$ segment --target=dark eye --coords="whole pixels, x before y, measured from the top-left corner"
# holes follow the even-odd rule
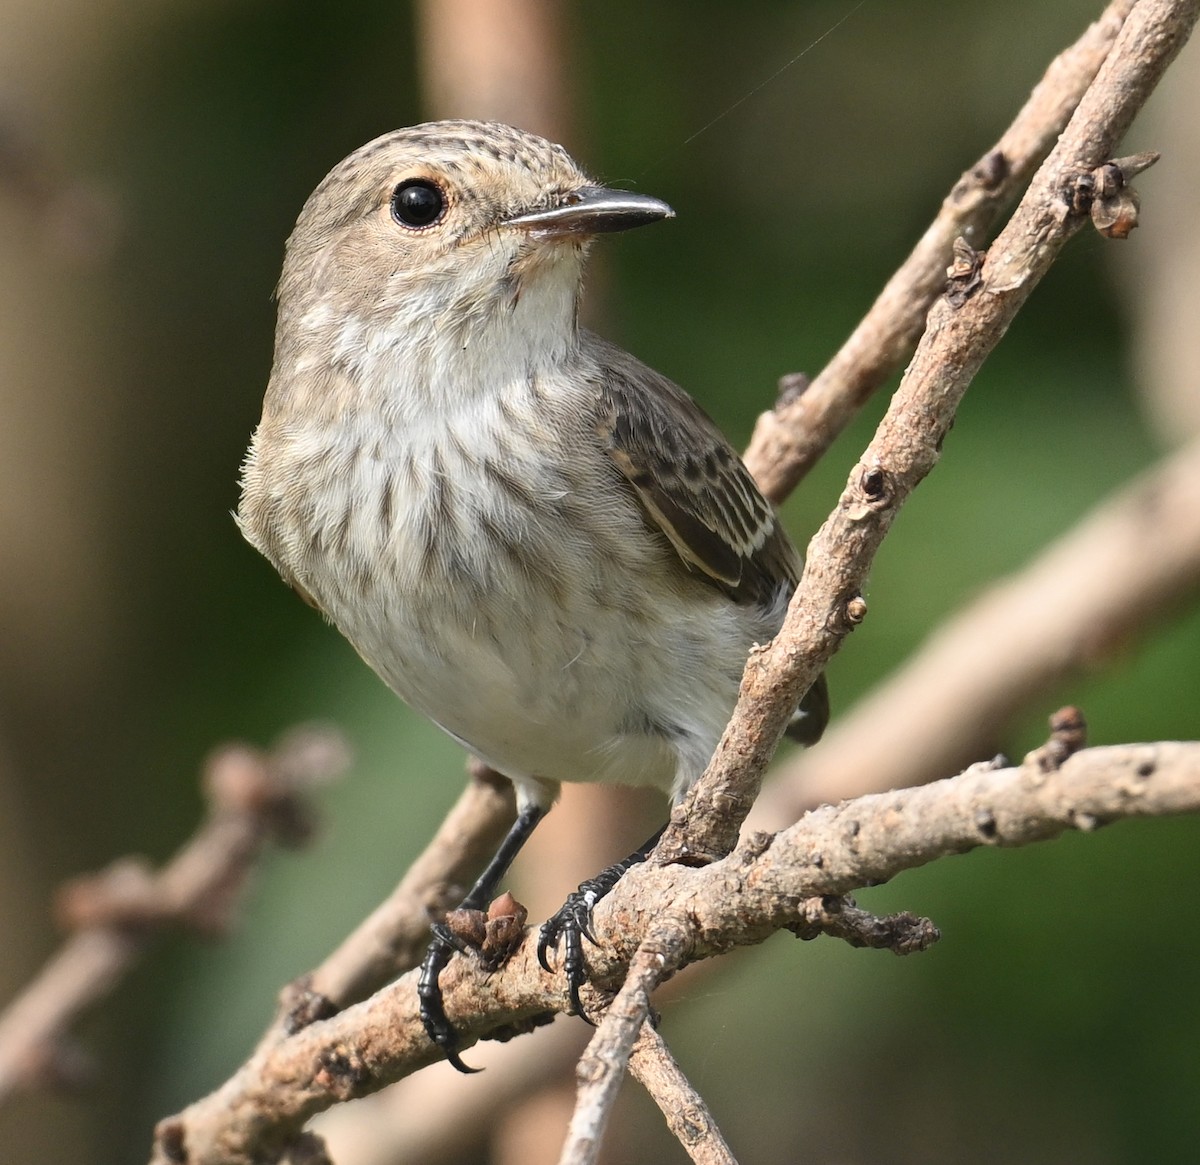
[[[394,219],[402,225],[413,228],[427,227],[434,223],[443,215],[445,208],[445,198],[439,187],[432,182],[424,179],[412,179],[400,183],[393,192],[391,200],[391,211]]]

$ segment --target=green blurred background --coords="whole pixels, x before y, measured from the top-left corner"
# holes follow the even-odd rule
[[[282,982],[314,964],[392,885],[461,788],[461,751],[406,711],[241,540],[231,520],[238,466],[270,367],[274,287],[285,237],[305,196],[333,163],[374,134],[421,119],[413,12],[407,3],[252,0],[164,5],[7,0],[0,10],[0,118],[37,144],[57,195],[0,188],[5,317],[0,326],[0,537],[0,827],[5,991],[14,991],[54,947],[48,900],[56,881],[132,850],[161,860],[190,832],[202,808],[194,774],[212,745],[231,736],[266,743],[294,722],[316,717],[344,727],[359,754],[353,777],[321,797],[325,829],[311,850],[268,857],[236,933],[220,946],[172,937],[81,1031],[101,1066],[95,1086],[79,1097],[22,1097],[0,1116],[5,1161],[103,1163],[143,1159],[153,1121],[220,1083],[252,1047]],[[776,937],[666,1008],[664,1032],[743,1162],[1158,1162],[1193,1158],[1200,1064],[1195,890],[1200,821],[1144,822],[1012,853],[980,852],[916,872],[859,897],[865,906],[929,913],[945,934],[932,952],[907,959]],[[695,394],[740,445],[786,371],[818,371],[916,238],[957,176],[993,143],[1052,57],[1100,11],[1096,2],[715,2],[570,6],[576,139],[566,143],[598,176],[667,198],[677,221],[602,243],[603,330]],[[1124,245],[1085,232],[1070,247],[970,391],[940,465],[899,519],[871,577],[871,616],[830,668],[836,708],[845,709],[989,580],[1015,569],[1164,446],[1146,419],[1125,309],[1153,273],[1133,256],[1153,232],[1184,229],[1154,220],[1159,169],[1141,179],[1146,226]],[[1068,700],[1085,707],[1095,743],[1196,736],[1200,617],[1193,608],[1164,620],[1105,667],[997,730],[1014,756],[1042,740],[1046,713]],[[878,400],[841,440],[785,510],[801,541],[822,522],[885,404]],[[685,1159],[632,1086],[611,1161]],[[1164,95],[1128,144],[1180,151]],[[838,28],[745,102],[737,101],[839,21]],[[1176,68],[1196,73],[1195,47]]]

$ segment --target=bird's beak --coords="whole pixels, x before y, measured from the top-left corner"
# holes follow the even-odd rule
[[[568,194],[559,205],[548,209],[520,215],[506,220],[506,225],[518,227],[538,238],[550,238],[592,235],[596,233],[622,231],[663,219],[674,217],[674,212],[668,204],[656,198],[631,192],[595,186],[584,186]]]

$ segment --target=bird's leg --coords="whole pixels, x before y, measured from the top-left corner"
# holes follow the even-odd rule
[[[461,1072],[468,1073],[478,1071],[466,1065],[457,1054],[457,1034],[446,1016],[439,978],[454,952],[460,947],[443,923],[432,926],[433,938],[422,963],[417,987],[421,1020],[428,1036],[442,1051],[451,1065]],[[498,886],[517,854],[548,810],[534,804],[522,810],[493,858],[460,905],[459,909],[485,911],[494,896]]]
[[[564,950],[562,969],[567,979],[569,995],[574,1012],[590,1022],[581,1002],[579,992],[587,977],[582,944],[583,938],[596,942],[590,930],[593,907],[611,891],[630,868],[647,860],[666,828],[665,824],[640,847],[623,860],[604,869],[596,877],[583,882],[568,897],[562,908],[544,923],[539,933],[538,958],[544,970],[551,971],[546,954],[552,948],[557,948],[561,939]]]

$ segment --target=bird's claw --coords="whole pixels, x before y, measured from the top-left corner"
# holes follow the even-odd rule
[[[454,1068],[467,1075],[482,1070],[466,1064],[459,1056],[457,1033],[445,1013],[444,1002],[439,980],[441,972],[458,946],[445,927],[438,925],[433,928],[433,938],[422,964],[417,988],[420,1018],[426,1034]]]
[[[562,944],[563,950],[561,969],[567,981],[568,995],[574,1013],[591,1022],[580,1000],[580,989],[587,979],[582,940],[586,939],[595,946],[596,939],[592,931],[592,912],[597,896],[586,883],[568,897],[562,908],[545,922],[540,930],[537,953],[540,965],[548,972],[553,972],[547,953]]]

